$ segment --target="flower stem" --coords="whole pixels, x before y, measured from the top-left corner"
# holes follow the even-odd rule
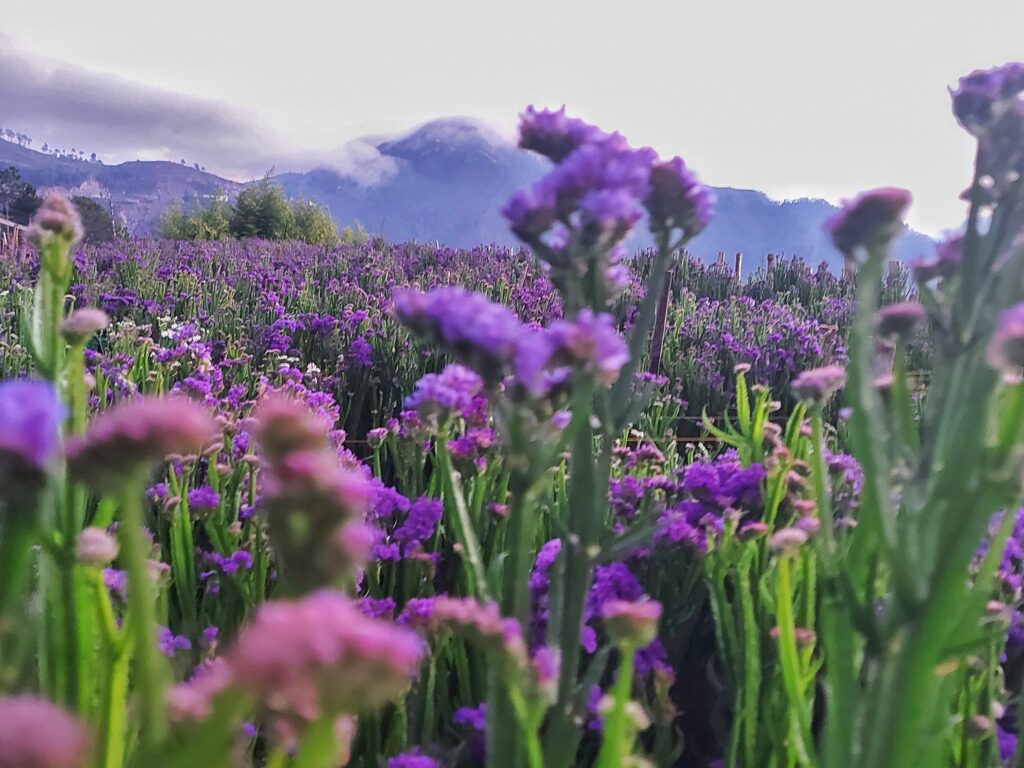
[[[604,722],[604,737],[595,768],[619,768],[631,749],[627,736],[628,725],[626,708],[631,698],[635,661],[635,649],[630,643],[624,643],[620,650],[622,656],[618,676],[612,691],[613,702],[612,707]]]

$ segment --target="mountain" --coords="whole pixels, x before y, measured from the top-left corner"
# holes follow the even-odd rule
[[[448,118],[428,123],[401,137],[356,141],[324,160],[322,166],[305,172],[282,173],[274,178],[290,196],[301,196],[327,206],[340,227],[359,221],[370,231],[394,240],[435,241],[458,248],[485,243],[516,244],[499,211],[511,193],[537,180],[551,165],[546,159],[520,149],[482,123],[464,118]],[[168,204],[225,193],[233,197],[244,185],[170,162],[132,162],[109,166],[55,157],[0,141],[0,166],[15,165],[26,179],[38,187],[61,186],[111,203],[133,232],[150,232]],[[806,199],[778,202],[755,190],[717,188],[718,203],[712,224],[688,246],[695,256],[712,260],[720,250],[729,256],[742,251],[747,269],[758,267],[769,252],[800,256],[811,264],[825,260],[838,269],[842,261],[823,230],[823,223],[837,208],[824,200]],[[908,230],[897,242],[896,255],[905,260],[932,252],[934,243],[923,234]],[[650,236],[640,231],[628,242],[633,248],[650,245]]]
[[[108,165],[46,154],[0,140],[0,167],[17,166],[22,177],[40,189],[59,187],[74,195],[81,195],[95,199],[113,210],[117,218],[135,235],[152,232],[162,213],[171,204],[189,201],[195,198],[210,199],[220,194],[236,195],[245,185],[191,167],[164,161],[137,161]]]

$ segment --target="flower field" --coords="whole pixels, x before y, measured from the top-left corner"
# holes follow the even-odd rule
[[[379,240],[334,247],[252,240],[194,243],[142,239],[81,248],[78,215],[59,194],[49,197],[31,229],[34,248],[0,260],[0,768],[116,768],[144,766],[615,768],[619,766],[1020,766],[1018,699],[1024,679],[1022,470],[1024,466],[1024,140],[1024,65],[968,75],[953,98],[955,117],[978,141],[977,173],[967,190],[967,228],[940,245],[936,260],[892,265],[888,250],[911,200],[903,189],[872,190],[847,203],[827,227],[850,269],[842,276],[795,259],[775,259],[747,276],[690,259],[684,248],[713,217],[714,197],[689,168],[559,112],[527,110],[519,143],[553,161],[549,174],[508,201],[504,215],[525,247],[463,250]],[[626,255],[620,242],[640,225],[654,233],[657,249]]]

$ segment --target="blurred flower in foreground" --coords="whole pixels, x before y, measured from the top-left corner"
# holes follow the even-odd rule
[[[828,219],[825,226],[837,248],[848,258],[852,258],[858,248],[873,249],[885,246],[904,230],[903,218],[913,198],[908,190],[892,187],[885,187],[864,192],[842,204],[841,210]]]
[[[64,412],[50,383],[26,380],[0,382],[0,482],[5,485],[13,480],[38,483],[57,452],[59,443],[59,426]]]
[[[82,724],[65,711],[43,699],[27,696],[0,697],[0,768],[81,768],[89,763],[90,739]]]

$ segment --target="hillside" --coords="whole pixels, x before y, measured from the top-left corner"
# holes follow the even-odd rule
[[[40,189],[56,186],[67,189],[71,194],[88,196],[112,206],[116,217],[134,234],[144,234],[152,231],[162,212],[171,204],[190,200],[197,196],[204,200],[220,192],[231,195],[236,194],[244,185],[190,167],[163,161],[133,161],[110,166],[48,155],[4,141],[0,141],[0,167],[15,166],[20,170],[22,177]]]
[[[275,178],[288,194],[314,200],[328,207],[340,227],[359,221],[368,229],[395,241],[436,241],[461,248],[489,242],[515,244],[500,214],[501,205],[514,191],[538,179],[550,165],[542,157],[523,151],[479,122],[454,117],[427,123],[403,137],[360,142],[374,155],[369,159],[374,172],[357,174],[331,169],[333,157],[325,157],[323,166],[306,172],[283,173]],[[151,232],[162,211],[171,203],[207,198],[219,190],[234,196],[245,185],[170,162],[140,161],[106,166],[50,156],[6,142],[0,142],[0,165],[14,165],[37,187],[59,186],[106,201],[111,198],[115,212],[135,233]],[[837,268],[841,261],[821,227],[836,207],[825,201],[812,199],[778,202],[755,190],[718,188],[718,210],[710,227],[689,246],[694,255],[710,260],[720,251],[744,253],[748,268],[757,267],[770,251],[798,255],[813,263],[825,260]],[[897,243],[897,255],[905,260],[929,252],[934,244],[925,236],[910,230]],[[639,231],[629,242],[634,248],[650,244],[647,234]]]

